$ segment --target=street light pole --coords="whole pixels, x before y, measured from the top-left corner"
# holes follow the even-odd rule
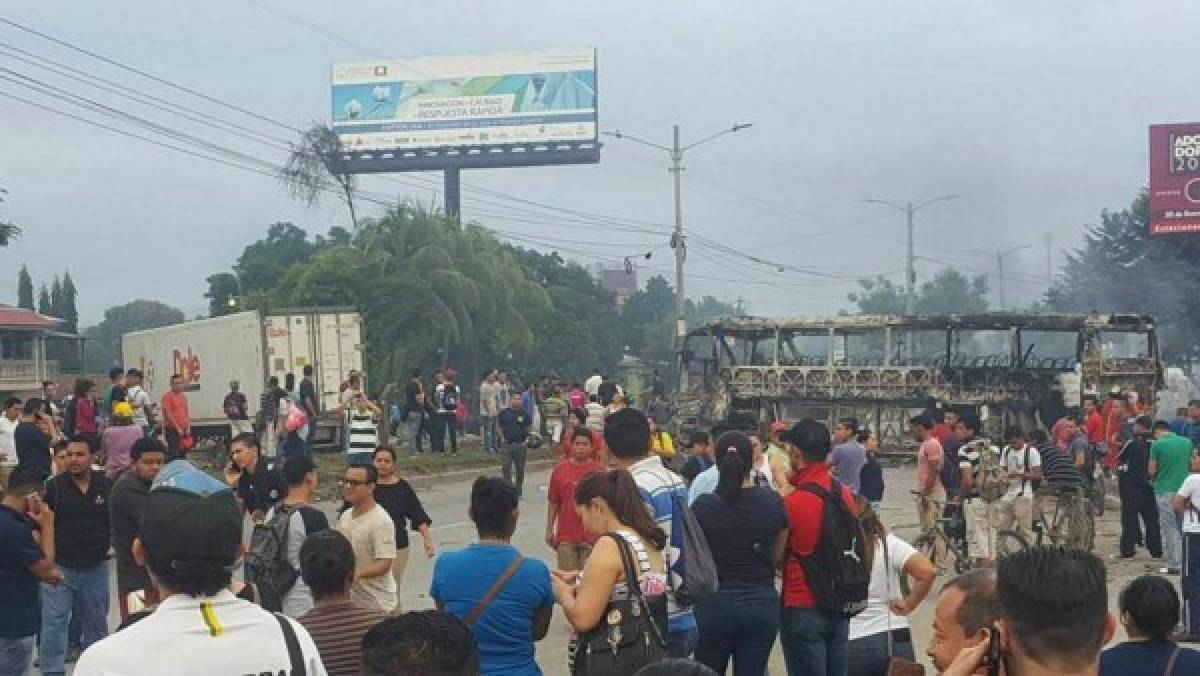
[[[684,233],[681,190],[682,162],[684,154],[689,150],[727,134],[736,132],[752,127],[752,123],[739,123],[727,128],[723,129],[686,146],[682,145],[679,124],[673,125],[673,139],[670,148],[616,130],[603,133],[615,138],[632,141],[643,145],[667,152],[671,160],[669,170],[673,175],[673,187],[675,222],[671,243],[675,256],[675,328],[673,344],[674,351],[679,353],[682,349],[687,330],[684,267],[686,256],[686,241]],[[681,390],[686,383],[686,375],[681,368],[680,375]]]
[[[680,129],[677,123],[673,128],[673,143],[671,151],[672,166],[670,170],[673,175],[675,226],[671,244],[674,251],[675,269],[675,329],[673,346],[676,351],[682,349],[683,340],[686,334],[686,298],[685,294],[684,265],[686,257],[684,238],[681,192],[681,183],[683,150],[680,145]]]
[[[906,218],[907,240],[905,297],[904,309],[905,315],[915,315],[915,214],[922,209],[934,203],[956,199],[956,195],[947,195],[931,199],[916,205],[910,201],[902,205],[886,200],[874,198],[863,200],[868,203],[879,204],[895,209],[905,214]]]

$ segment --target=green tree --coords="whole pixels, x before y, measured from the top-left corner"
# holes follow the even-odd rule
[[[18,277],[18,299],[17,306],[24,309],[35,310],[33,281],[26,265],[24,263],[20,269]]]
[[[918,314],[974,314],[983,313],[988,310],[987,296],[989,289],[986,275],[977,275],[969,279],[954,268],[944,268],[930,281],[922,283],[915,305]]]
[[[77,289],[68,270],[64,275],[61,287],[61,315],[56,315],[64,321],[60,328],[65,332],[75,334],[78,330]]]
[[[982,275],[969,278],[953,268],[945,268],[934,276],[932,280],[922,283],[917,291],[914,306],[917,314],[965,314],[986,312],[988,308],[987,296],[988,288],[986,276]],[[903,315],[905,305],[903,289],[885,277],[878,275],[875,279],[859,279],[860,291],[848,294],[848,300],[856,304],[859,314]]]
[[[492,355],[503,354],[533,346],[536,337],[530,317],[550,306],[549,293],[536,283],[493,236],[477,226],[462,227],[442,214],[407,203],[391,208],[383,218],[361,225],[348,242],[334,231],[311,256],[287,268],[275,288],[266,293],[265,303],[308,305],[351,305],[363,312],[369,336],[367,355],[377,383],[402,380],[404,371],[414,366],[448,362],[472,379]],[[239,276],[256,273],[243,256],[239,263]]]
[[[50,305],[51,315],[62,320],[65,309],[63,303],[63,292],[61,279],[56,275],[53,279],[50,290]]]
[[[1148,194],[1144,189],[1125,210],[1101,212],[1100,223],[1086,230],[1083,246],[1067,256],[1063,271],[1046,295],[1046,306],[1060,312],[1126,312],[1148,314],[1155,317],[1164,360],[1190,369],[1200,357],[1200,343],[1195,339],[1200,333],[1200,276],[1195,274],[1200,256],[1200,236],[1183,234],[1151,237],[1148,231]]]
[[[347,207],[353,228],[357,230],[359,225],[355,207],[357,175],[348,172],[343,163],[343,147],[339,137],[330,127],[318,124],[303,132],[298,143],[291,144],[290,153],[280,177],[293,196],[312,206],[328,193],[338,194]]]
[[[53,316],[53,307],[50,293],[45,283],[40,286],[37,305],[37,313],[47,316]]]
[[[266,237],[255,242],[245,248],[233,267],[243,293],[250,293],[270,290],[277,286],[285,273],[292,265],[305,263],[315,253],[316,248],[304,230],[289,222],[278,222],[269,226]]]
[[[235,274],[229,273],[218,273],[210,276],[205,280],[209,287],[203,296],[209,300],[209,317],[217,317],[227,315],[241,310],[239,282]]]
[[[154,300],[135,300],[123,305],[110,308],[105,311],[104,318],[99,324],[86,328],[82,333],[87,339],[87,371],[96,373],[105,372],[113,366],[131,367],[135,364],[125,365],[121,363],[121,341],[124,334],[135,331],[143,330],[180,323],[185,320],[185,315],[180,310]]]

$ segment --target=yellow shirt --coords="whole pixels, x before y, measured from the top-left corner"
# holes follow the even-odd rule
[[[666,459],[674,458],[676,454],[675,449],[670,434],[662,430],[651,436],[651,450],[660,457]]]

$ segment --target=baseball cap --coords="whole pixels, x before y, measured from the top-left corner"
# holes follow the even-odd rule
[[[217,563],[228,566],[234,565],[242,537],[242,515],[234,494],[228,486],[200,470],[185,460],[179,459],[169,463],[159,472],[151,486],[140,524],[140,536],[152,560],[164,565],[178,566],[185,563]]]
[[[112,415],[116,417],[129,418],[133,418],[133,407],[127,402],[121,401],[123,402],[118,402],[113,406]]]

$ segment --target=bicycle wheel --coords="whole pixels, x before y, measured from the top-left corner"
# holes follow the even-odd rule
[[[1098,477],[1094,478],[1092,484],[1089,497],[1092,513],[1096,516],[1103,516],[1105,508],[1106,491],[1107,487],[1104,475],[1101,473]]]
[[[1086,504],[1073,509],[1067,516],[1065,525],[1066,535],[1066,544],[1071,547],[1083,550],[1090,551],[1094,547],[1095,527],[1094,517]]]
[[[997,532],[996,547],[996,558],[998,559],[1027,548],[1028,544],[1026,540],[1019,532],[1010,530],[1002,530]]]

